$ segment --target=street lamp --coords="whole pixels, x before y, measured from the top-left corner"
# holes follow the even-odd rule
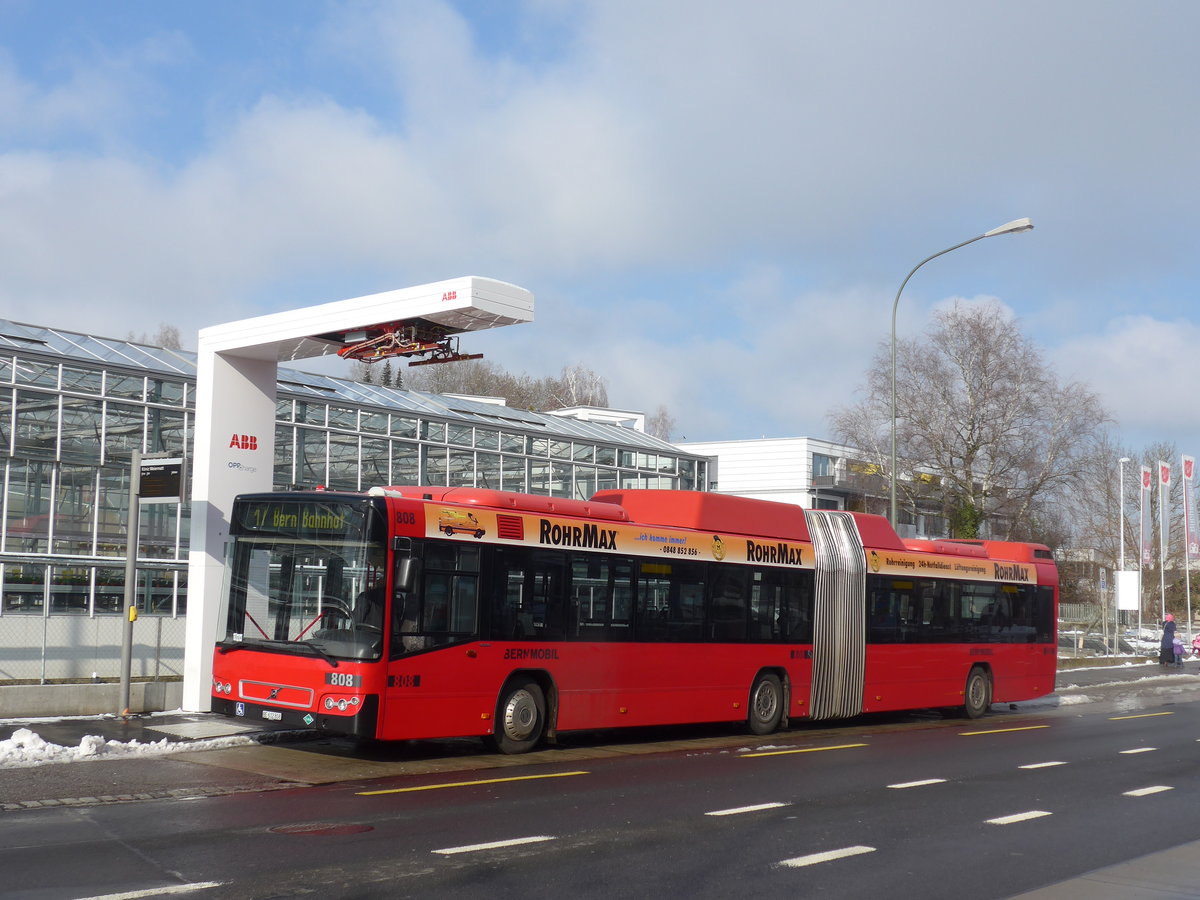
[[[894,528],[897,523],[896,472],[896,423],[897,419],[896,406],[896,320],[898,306],[903,289],[916,271],[929,261],[972,243],[989,237],[1031,230],[1034,226],[1028,217],[1012,221],[931,255],[915,265],[902,282],[894,300],[891,321],[891,452],[890,493],[890,522]]]
[[[1119,517],[1119,570],[1122,574],[1125,569],[1125,554],[1124,529],[1125,525],[1124,502],[1124,465],[1132,460],[1127,457],[1120,457],[1119,462],[1119,483],[1118,487],[1120,516]],[[1114,655],[1119,654],[1119,594],[1122,577],[1118,574],[1114,579],[1114,632],[1113,651]]]

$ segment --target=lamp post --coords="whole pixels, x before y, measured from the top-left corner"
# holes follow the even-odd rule
[[[967,245],[989,237],[1026,231],[1030,230],[1034,227],[1030,218],[1022,218],[1012,221],[931,255],[919,262],[906,276],[897,292],[893,305],[891,321],[891,460],[890,483],[890,522],[894,528],[897,523],[896,470],[896,423],[897,419],[896,402],[896,320],[898,306],[903,289],[918,269],[931,260]]]
[[[1127,457],[1120,457],[1119,462],[1119,482],[1118,486],[1119,504],[1119,572],[1123,573],[1125,569],[1125,550],[1124,531],[1125,523],[1123,490],[1124,486],[1124,465],[1132,460]],[[1119,573],[1114,579],[1114,629],[1113,652],[1115,656],[1119,653],[1119,592],[1122,579]]]

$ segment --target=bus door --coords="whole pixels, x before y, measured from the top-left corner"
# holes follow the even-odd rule
[[[815,554],[815,578],[813,658],[809,713],[812,719],[852,717],[862,712],[865,663],[865,588],[866,564],[862,541],[852,516],[844,512],[821,510],[804,510]]]

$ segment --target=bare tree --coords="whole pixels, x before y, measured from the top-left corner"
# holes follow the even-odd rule
[[[896,342],[896,392],[897,490],[908,506],[916,506],[917,496],[938,498],[955,537],[975,537],[987,523],[992,534],[1005,538],[1034,537],[1030,526],[1048,509],[1044,504],[1081,484],[1089,456],[1110,420],[1095,394],[1079,382],[1060,382],[1036,346],[997,302],[978,304],[959,303],[936,314],[928,332],[920,339]],[[833,413],[831,426],[839,439],[866,452],[881,472],[890,474],[891,382],[890,354],[885,346],[876,356],[868,375],[864,401]]]
[[[669,442],[676,425],[676,419],[670,413],[665,405],[659,405],[653,414],[646,419],[646,432],[653,436]]]
[[[182,345],[180,329],[176,326],[164,323],[160,323],[157,331],[152,335],[148,335],[144,332],[138,336],[133,332],[128,332],[127,339],[132,342],[141,343],[168,349],[181,349]]]

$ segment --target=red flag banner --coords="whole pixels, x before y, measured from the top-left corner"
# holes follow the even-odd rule
[[[1151,562],[1150,496],[1152,484],[1152,470],[1146,466],[1141,466],[1140,518],[1140,538],[1139,542],[1141,567],[1147,567]]]
[[[1195,512],[1192,505],[1192,484],[1194,472],[1195,458],[1184,455],[1182,459],[1184,516],[1186,556],[1187,560],[1200,559],[1200,538],[1197,534]]]

